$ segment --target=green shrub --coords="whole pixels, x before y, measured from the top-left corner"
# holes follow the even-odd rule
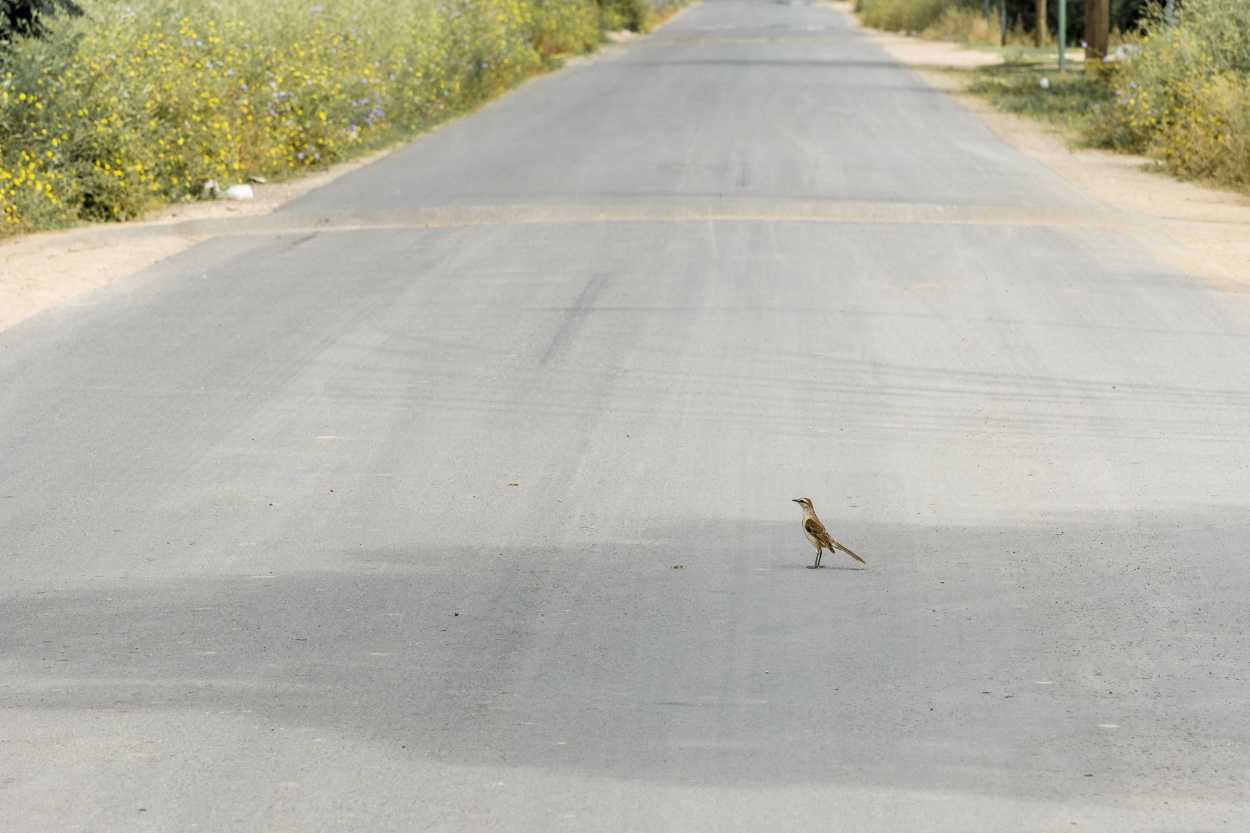
[[[600,6],[603,31],[616,31],[624,29],[641,33],[650,32],[655,14],[655,9],[650,0],[601,0]]]
[[[15,36],[40,36],[44,30],[44,19],[54,17],[59,13],[73,15],[82,15],[82,8],[72,0],[0,0],[0,45]]]

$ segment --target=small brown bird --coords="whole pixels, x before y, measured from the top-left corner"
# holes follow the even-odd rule
[[[817,550],[816,562],[808,569],[816,569],[821,567],[821,560],[825,547],[831,551],[841,550],[856,560],[866,565],[864,559],[836,541],[829,534],[815,513],[812,503],[807,497],[792,500],[802,507],[804,514],[803,528],[808,539]]]

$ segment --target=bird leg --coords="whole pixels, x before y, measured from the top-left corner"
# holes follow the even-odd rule
[[[809,569],[817,569],[821,568],[821,558],[823,554],[823,548],[818,548],[818,552],[816,560],[814,564],[809,567]]]

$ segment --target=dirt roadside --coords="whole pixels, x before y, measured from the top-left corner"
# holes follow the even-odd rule
[[[941,70],[985,65],[1002,59],[995,53],[963,49],[955,45],[863,30],[890,54],[920,73],[927,83],[944,90],[1014,147],[1049,166],[1075,186],[1128,215],[1141,229],[1134,233],[1142,248],[1197,276],[1213,281],[1229,291],[1250,292],[1250,198],[1180,182],[1148,171],[1149,160],[1094,150],[1070,150],[1062,139],[1033,122],[996,110],[981,100],[960,92],[958,80]],[[265,215],[294,199],[383,157],[379,154],[287,183],[255,186],[256,199],[242,202],[219,201],[171,206],[138,221],[27,235],[0,242],[0,332],[53,306],[140,271],[207,239],[173,232],[167,227],[188,220]],[[854,20],[849,3],[832,1],[830,5]]]
[[[359,161],[344,164],[285,183],[254,185],[255,199],[243,201],[220,200],[173,205],[157,210],[139,220],[121,224],[101,224],[61,231],[35,233],[0,241],[0,332],[50,307],[65,302],[137,272],[200,243],[204,238],[170,233],[168,226],[188,220],[265,215],[294,199],[369,164],[386,154],[380,153]]]
[[[963,48],[956,44],[905,37],[862,28],[847,2],[828,2],[892,56],[917,71],[927,83],[946,92],[1012,146],[1054,170],[1079,189],[1124,213],[1138,228],[1133,235],[1144,250],[1197,277],[1205,278],[1228,290],[1250,293],[1250,197],[1183,182],[1154,171],[1155,164],[1147,158],[1089,149],[1069,149],[1064,139],[1033,121],[998,110],[980,98],[963,92],[959,78],[943,70],[968,69],[999,63],[1002,59],[998,53]],[[1068,58],[1079,67],[1083,57],[1071,50]]]

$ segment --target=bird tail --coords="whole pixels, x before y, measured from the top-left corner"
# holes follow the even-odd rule
[[[855,553],[840,544],[836,544],[837,548],[842,551],[849,555],[853,558],[861,563],[866,565],[868,563],[866,561]]]

